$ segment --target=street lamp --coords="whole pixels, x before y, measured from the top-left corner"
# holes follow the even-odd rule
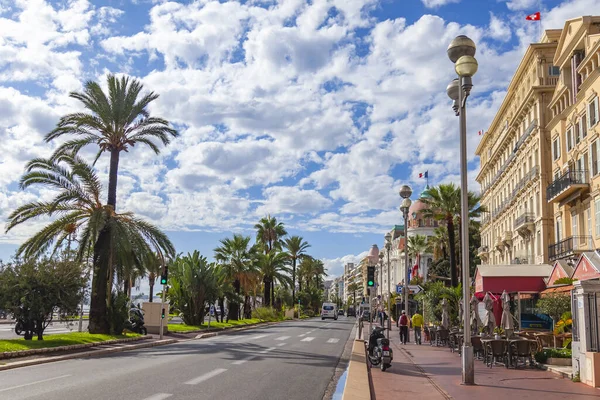
[[[390,267],[390,258],[391,242],[392,236],[388,231],[385,236],[385,248],[387,252],[387,281],[388,285],[387,304],[388,323],[388,327],[387,334],[389,340],[389,334],[391,326],[391,290]]]
[[[447,50],[448,57],[454,64],[458,79],[454,79],[447,87],[447,94],[453,101],[453,108],[459,119],[460,153],[461,197],[461,254],[463,294],[463,328],[462,369],[462,384],[469,385],[474,385],[474,368],[473,349],[471,345],[470,316],[469,298],[470,290],[469,251],[469,219],[467,173],[466,105],[466,101],[472,87],[472,77],[477,72],[478,64],[474,56],[476,52],[476,45],[471,39],[464,35],[459,35],[451,42]]]
[[[404,292],[405,312],[407,317],[409,316],[409,312],[408,295],[409,291],[408,288],[409,278],[408,255],[408,215],[411,204],[410,196],[412,195],[412,189],[407,185],[403,185],[400,190],[399,194],[403,199],[400,209],[403,213],[404,225],[404,234],[405,242],[404,246],[405,260],[405,275]]]

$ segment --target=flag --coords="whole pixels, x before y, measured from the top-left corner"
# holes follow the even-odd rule
[[[419,173],[419,178],[428,178],[428,171],[423,172],[425,173]]]
[[[536,12],[536,13],[529,15],[526,16],[526,20],[533,21],[540,21],[541,19],[541,14],[540,12]]]
[[[419,276],[418,272],[419,272],[420,254],[417,254],[415,264],[412,269],[412,278],[415,278]]]
[[[478,134],[480,137],[483,133],[483,132],[481,129],[479,132],[478,130]]]

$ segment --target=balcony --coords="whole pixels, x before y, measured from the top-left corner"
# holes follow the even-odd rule
[[[591,236],[571,236],[549,246],[549,259],[552,261],[574,255],[578,255],[586,251],[591,251],[593,248],[593,241]]]
[[[486,247],[485,245],[478,248],[477,256],[482,259],[487,259],[489,251],[487,245]]]
[[[510,231],[505,231],[502,239],[503,241],[507,246],[511,246],[512,244],[512,232]]]
[[[518,232],[521,237],[526,238],[532,234],[534,230],[534,224],[535,218],[534,214],[529,212],[525,212],[515,219],[514,224],[514,229]]]
[[[588,176],[588,170],[570,170],[554,181],[547,187],[547,200],[549,203],[562,201],[570,196],[579,192],[588,191],[590,186]]]
[[[501,237],[498,237],[497,241],[496,239],[495,247],[498,251],[502,251],[504,248],[504,242],[503,242]]]

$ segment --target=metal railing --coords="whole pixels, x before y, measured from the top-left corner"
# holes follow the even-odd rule
[[[563,258],[578,252],[591,251],[593,247],[592,236],[582,235],[584,236],[571,236],[549,246],[548,251],[549,259],[554,261],[554,260]]]
[[[525,212],[515,219],[514,224],[514,228],[515,230],[527,223],[533,222],[535,221],[535,217],[533,213],[529,212]]]
[[[485,246],[480,246],[478,249],[478,254],[488,253],[488,246],[483,245]]]
[[[569,170],[550,184],[547,189],[547,201],[550,201],[566,189],[571,186],[575,184],[589,184],[588,177],[588,170]]]

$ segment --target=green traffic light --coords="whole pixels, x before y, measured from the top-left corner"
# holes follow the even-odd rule
[[[161,278],[161,284],[163,285],[167,284],[167,279],[165,278]]]
[[[372,281],[368,281],[368,286],[373,286],[374,284],[374,282]]]

